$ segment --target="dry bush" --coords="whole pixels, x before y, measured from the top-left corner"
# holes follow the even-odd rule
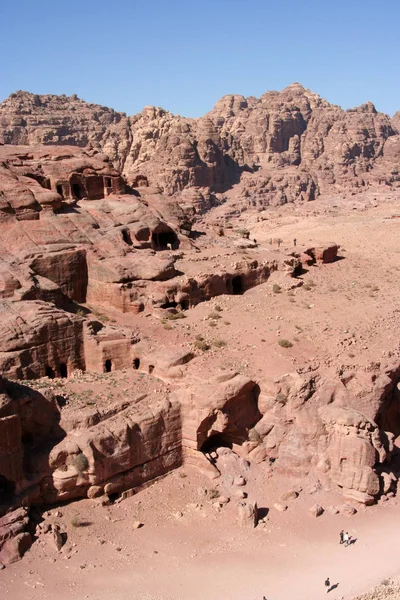
[[[281,293],[282,289],[279,285],[275,283],[274,285],[273,283],[272,291],[277,294],[280,293]]]

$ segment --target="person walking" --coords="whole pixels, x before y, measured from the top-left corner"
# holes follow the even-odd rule
[[[296,248],[297,243],[297,239],[295,238],[294,237],[293,244]]]
[[[331,586],[329,577],[327,577],[325,581],[326,592],[328,593],[330,589],[330,585]]]
[[[347,531],[344,535],[344,545],[347,546],[349,545],[350,537]]]
[[[342,529],[340,532],[340,544],[343,544],[344,540],[344,532]]]

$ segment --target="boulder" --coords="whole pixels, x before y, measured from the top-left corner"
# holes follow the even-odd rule
[[[238,525],[243,528],[252,529],[257,526],[258,518],[258,512],[257,503],[253,502],[240,502],[238,506]]]
[[[310,515],[310,516],[317,517],[321,516],[324,512],[324,508],[317,504],[315,504],[311,506],[308,511]]]

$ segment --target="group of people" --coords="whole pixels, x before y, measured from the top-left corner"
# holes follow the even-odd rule
[[[339,543],[344,545],[347,546],[351,543],[351,537],[348,532],[344,532],[344,530],[341,530],[339,536],[340,540]],[[324,583],[326,590],[327,594],[331,589],[337,588],[337,584],[334,586],[331,585],[330,579],[331,578],[327,577]],[[263,600],[267,600],[268,599],[264,596],[263,595]]]
[[[350,537],[347,531],[345,534],[343,530],[341,530],[339,536],[340,534],[340,544],[345,544],[343,545],[348,546],[350,543],[351,538]]]
[[[344,532],[344,530],[341,530],[339,536],[339,542],[342,546],[343,543],[346,547],[347,546],[351,543],[351,537],[348,532]],[[325,581],[325,586],[327,594],[332,588],[331,584],[330,579],[328,576]]]
[[[272,243],[276,241],[278,248],[279,248],[283,240],[282,241],[279,237],[277,240],[272,240],[274,239],[270,238],[270,245],[272,245]],[[297,244],[297,240],[295,237],[293,240],[293,245],[296,246]],[[254,241],[256,241],[255,239]]]

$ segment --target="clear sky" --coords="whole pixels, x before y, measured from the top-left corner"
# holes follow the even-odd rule
[[[391,114],[400,109],[400,0],[146,0],[1,0],[0,13],[1,28],[0,101],[19,88],[36,93],[77,94],[82,99],[111,107],[132,115],[142,110],[145,105],[161,106],[173,112],[192,117],[200,116],[210,110],[220,97],[229,93],[258,96],[268,90],[280,90],[296,80],[333,103],[349,108],[371,99],[379,110]]]

